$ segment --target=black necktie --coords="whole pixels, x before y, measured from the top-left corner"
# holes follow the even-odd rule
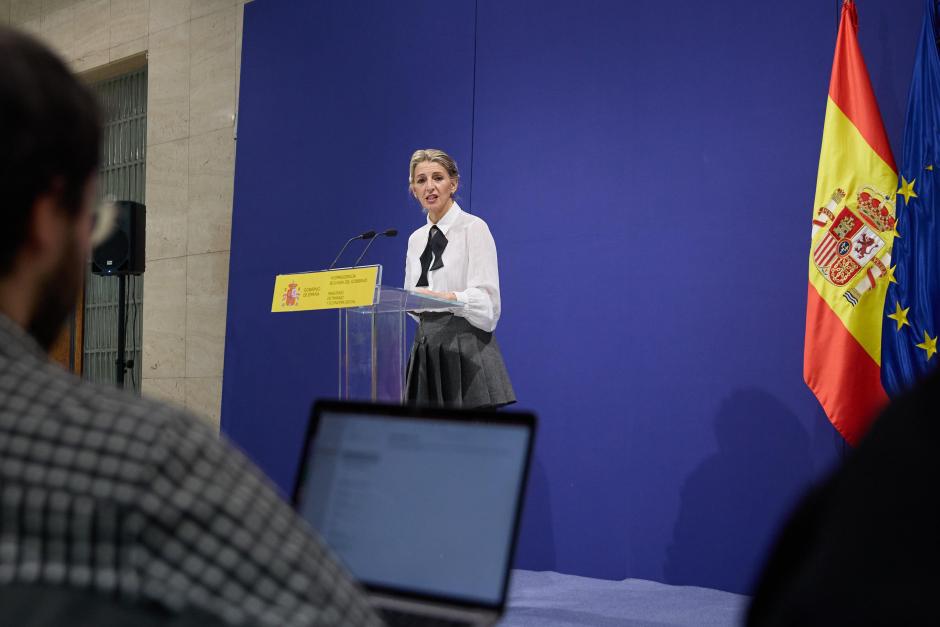
[[[447,245],[447,239],[436,225],[430,228],[427,246],[420,257],[421,266],[422,272],[415,287],[429,287],[428,276],[429,270],[436,270],[443,267],[442,254]]]

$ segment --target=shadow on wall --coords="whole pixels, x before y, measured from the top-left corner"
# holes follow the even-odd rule
[[[741,593],[748,593],[770,543],[783,520],[814,477],[809,434],[797,418],[780,400],[760,389],[743,389],[734,392],[722,403],[714,421],[718,450],[698,466],[687,479],[680,493],[680,508],[664,571],[667,583],[678,585],[699,585]]]
[[[520,523],[519,535],[515,553],[516,557],[514,567],[540,571],[556,569],[555,542],[548,480],[543,464],[536,452],[532,458],[528,479],[525,505]]]

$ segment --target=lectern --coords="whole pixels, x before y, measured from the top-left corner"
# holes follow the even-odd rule
[[[276,277],[272,312],[294,312],[327,309],[338,309],[338,396],[343,399],[401,402],[403,398],[407,346],[406,341],[406,315],[429,311],[454,311],[464,306],[460,303],[433,297],[413,291],[381,284],[382,266],[375,265],[360,267],[280,275]]]

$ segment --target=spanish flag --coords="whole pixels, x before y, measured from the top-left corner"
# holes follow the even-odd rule
[[[827,103],[817,181],[809,262],[809,275],[803,376],[834,426],[850,444],[856,444],[864,434],[878,410],[888,401],[881,380],[881,354],[882,322],[887,285],[892,279],[891,251],[896,232],[895,195],[897,188],[897,170],[857,39],[858,22],[854,1],[843,1]]]

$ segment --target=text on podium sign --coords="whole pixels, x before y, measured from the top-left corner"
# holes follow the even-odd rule
[[[378,282],[380,266],[375,265],[356,268],[280,275],[276,277],[271,312],[289,312],[369,306],[374,304],[376,286]]]

